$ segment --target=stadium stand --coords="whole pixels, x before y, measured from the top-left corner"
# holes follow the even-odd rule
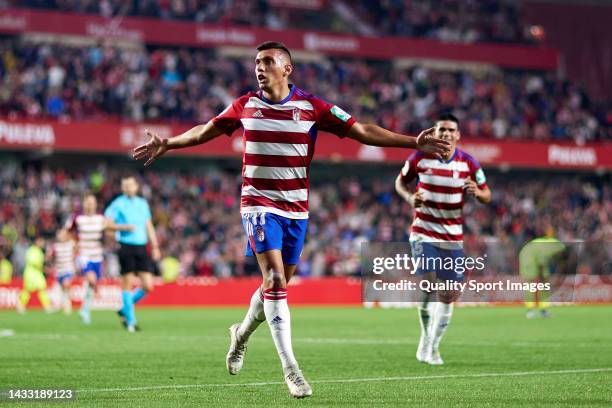
[[[374,121],[392,130],[413,134],[428,126],[440,111],[452,110],[461,120],[462,133],[469,144],[471,136],[491,143],[471,146],[483,150],[486,166],[503,167],[495,158],[508,159],[509,147],[497,141],[538,142],[539,154],[522,163],[513,154],[513,166],[570,168],[576,165],[592,170],[606,165],[604,148],[612,139],[612,106],[608,97],[595,100],[578,85],[551,68],[536,69],[489,61],[467,66],[455,53],[441,56],[456,63],[434,63],[430,60],[373,59],[322,52],[313,57],[302,50],[296,57],[295,84],[343,107],[362,121]],[[238,95],[253,88],[251,45],[234,54],[222,47],[185,48],[177,38],[163,46],[149,40],[150,31],[136,30],[136,41],[106,41],[100,34],[69,38],[55,27],[57,36],[15,35],[8,26],[0,38],[0,117],[6,137],[1,141],[7,149],[38,149],[12,137],[40,122],[45,135],[59,143],[42,148],[75,150],[75,137],[65,138],[63,127],[48,127],[48,123],[96,126],[96,136],[108,130],[102,124],[126,124],[135,128],[113,128],[121,142],[107,142],[114,153],[132,146],[141,123],[167,125],[165,135],[177,127],[206,122]],[[456,42],[533,43],[533,32],[528,32],[522,3],[507,1],[460,2],[451,0],[403,2],[308,1],[310,9],[290,7],[281,0],[242,1],[70,0],[0,1],[0,6],[18,10],[59,11],[62,16],[99,15],[118,23],[136,16],[170,21],[223,24],[250,27],[321,29],[357,34],[405,36],[437,41],[439,45]],[[216,168],[190,175],[175,169],[147,171],[142,183],[153,204],[155,216],[168,252],[180,255],[184,274],[241,275],[251,273],[242,253],[244,241],[237,213],[239,190],[239,172]],[[524,172],[512,177],[489,168],[495,201],[491,207],[467,206],[467,237],[483,236],[491,242],[512,241],[514,249],[538,229],[546,214],[555,222],[563,239],[603,236],[610,207],[609,177],[591,172],[583,174]],[[303,275],[353,274],[358,267],[357,246],[361,239],[406,240],[411,211],[391,191],[395,169],[386,168],[377,182],[359,179],[319,181],[311,194],[312,219],[308,244],[300,271]],[[85,174],[58,165],[36,169],[21,162],[2,168],[2,223],[4,244],[54,232],[71,210],[78,210],[78,197],[93,187],[104,204],[111,199],[124,166],[101,166],[102,171]],[[565,147],[544,151],[545,143],[561,143]],[[589,146],[577,151],[566,148],[570,143]],[[355,228],[355,220],[368,221]],[[527,142],[512,150],[526,149]]]
[[[348,2],[361,17],[365,21],[369,22],[371,26],[379,28],[376,34],[434,38],[443,41],[466,42],[506,42],[510,43],[535,42],[536,40],[530,32],[522,12],[521,3],[514,1],[487,0],[483,1],[463,1],[449,0],[427,1],[406,1],[370,2],[350,1]]]
[[[510,70],[455,71],[417,66],[402,68],[389,62],[360,60],[345,58],[330,58],[320,62],[297,63],[294,77],[298,86],[336,103],[363,121],[373,121],[395,131],[414,133],[428,126],[432,118],[441,111],[452,110],[461,119],[464,135],[498,139],[569,140],[581,143],[612,139],[612,112],[609,104],[595,104],[582,89],[566,80],[557,79],[554,73]],[[205,122],[229,104],[233,98],[255,87],[250,59],[225,57],[210,49],[160,48],[126,49],[99,44],[88,46],[28,42],[5,37],[0,43],[0,73],[3,79],[3,91],[0,97],[0,114],[10,117],[54,118],[70,120],[99,119],[145,121]]]
[[[612,190],[609,176],[564,173],[556,175],[530,172],[515,172],[511,175],[493,171],[489,176],[489,183],[494,186],[493,203],[487,207],[470,200],[465,208],[466,232],[466,245],[474,247],[490,245],[490,250],[505,248],[508,263],[500,263],[499,267],[511,268],[517,248],[530,238],[542,232],[549,223],[556,227],[558,236],[563,240],[586,238],[595,242],[611,235],[609,216],[612,212]],[[205,171],[188,172],[177,168],[165,170],[148,170],[142,175],[143,194],[151,204],[162,248],[180,260],[182,274],[224,277],[239,276],[253,272],[244,255],[245,242],[240,218],[238,214],[240,174],[213,166]],[[376,179],[359,177],[339,178],[337,167],[334,178],[322,177],[312,188],[310,197],[311,217],[307,242],[299,269],[302,276],[350,275],[359,273],[360,243],[369,240],[385,242],[407,240],[413,210],[392,191],[396,168],[388,167],[377,168]],[[107,205],[118,192],[119,179],[126,171],[124,166],[101,163],[87,172],[44,166],[14,162],[0,170],[0,222],[5,246],[12,248],[14,266],[22,265],[23,247],[27,239],[40,235],[52,237],[72,212],[80,210],[80,199],[86,191],[95,191],[102,205]]]
[[[255,26],[263,26],[275,29],[300,28],[307,29],[321,29],[339,32],[354,32],[364,34],[418,37],[466,43],[479,42],[533,43],[539,41],[532,34],[524,18],[521,4],[514,1],[467,1],[448,0],[403,2],[399,1],[376,2],[347,0],[334,2],[322,0],[308,2],[301,6],[295,2],[268,0],[249,1],[241,0],[175,0],[169,1],[147,0],[106,0],[102,1],[48,0],[9,1],[10,6],[99,15],[107,17],[136,16],[207,23],[224,23]],[[327,12],[320,13],[325,6]]]

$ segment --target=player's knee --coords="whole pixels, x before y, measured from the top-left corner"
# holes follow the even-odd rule
[[[132,276],[128,275],[124,275],[121,282],[122,290],[126,291],[131,289],[133,285],[133,281]]]
[[[272,269],[264,278],[264,289],[273,289],[286,288],[286,279],[283,273],[278,272]]]

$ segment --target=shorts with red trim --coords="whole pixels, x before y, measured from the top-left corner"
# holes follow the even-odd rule
[[[289,265],[294,265],[298,263],[305,241],[308,223],[308,219],[292,219],[271,213],[257,212],[259,213],[252,213],[242,214],[242,222],[248,240],[245,252],[247,256],[254,256],[255,253],[261,253],[270,250],[276,249],[281,251],[283,262]]]

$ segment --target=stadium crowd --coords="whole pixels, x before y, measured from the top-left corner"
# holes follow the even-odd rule
[[[255,87],[252,60],[224,57],[212,50],[168,49],[125,49],[106,46],[102,43],[85,47],[46,43],[40,44],[5,37],[0,42],[0,115],[11,117],[109,120],[206,122],[239,95]],[[513,138],[543,140],[572,140],[579,143],[612,139],[612,105],[594,105],[579,87],[555,77],[553,73],[514,71],[447,71],[422,67],[398,68],[390,63],[332,58],[321,62],[297,63],[293,78],[298,86],[339,105],[362,121],[373,121],[395,131],[414,133],[428,126],[434,116],[442,110],[452,110],[461,119],[464,135],[491,138]]]
[[[612,185],[604,178],[586,179],[579,175],[515,177],[500,173],[488,176],[493,192],[493,202],[486,207],[468,199],[464,211],[466,246],[476,251],[486,251],[492,259],[491,266],[509,273],[515,265],[518,248],[535,235],[542,234],[549,225],[556,227],[556,234],[561,240],[583,239],[594,242],[612,240]],[[198,174],[176,171],[147,170],[142,178],[142,195],[149,200],[164,255],[176,257],[180,262],[182,274],[224,277],[244,275],[257,272],[244,256],[245,240],[239,212],[240,175],[222,172],[215,168]],[[359,271],[360,244],[365,241],[407,241],[413,211],[393,190],[394,174],[388,169],[387,176],[366,181],[358,178],[344,178],[313,185],[310,195],[311,215],[307,242],[298,271],[303,276],[355,274]],[[0,219],[2,246],[6,252],[10,252],[17,273],[21,271],[23,254],[28,241],[37,236],[51,238],[71,214],[80,210],[80,200],[85,192],[92,191],[99,197],[100,207],[106,206],[117,193],[122,172],[115,166],[101,165],[91,172],[26,168],[14,163],[0,168]]]
[[[108,18],[130,16],[156,18],[203,23],[233,24],[255,26],[266,26],[278,29],[289,27],[295,20],[287,21],[292,18],[292,13],[273,11],[266,0],[173,0],[167,1],[159,0],[26,0],[24,1],[9,1],[7,5],[18,7],[53,10],[86,14],[95,14]]]
[[[513,43],[534,42],[539,38],[533,35],[522,13],[521,2],[505,0],[486,0],[470,1],[448,0],[425,0],[405,1],[396,0],[394,1],[353,1],[349,2],[363,19],[378,29],[378,34],[388,35],[432,38],[448,42],[504,42]]]
[[[326,6],[326,12],[297,7],[276,7],[273,1],[263,0],[101,0],[31,0],[19,1],[4,1],[14,7],[22,7],[101,15],[105,17],[136,16],[209,23],[232,24],[268,27],[274,29],[299,28],[311,30],[325,29],[340,32],[363,32],[367,24],[368,34],[418,37],[457,42],[509,42],[516,43],[533,42],[539,39],[531,33],[522,13],[521,3],[511,0],[489,0],[469,1],[451,0],[377,1],[349,0],[341,3],[344,7],[332,7],[322,0],[320,6]]]

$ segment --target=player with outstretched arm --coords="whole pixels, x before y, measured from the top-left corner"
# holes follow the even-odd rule
[[[249,309],[242,323],[236,323],[230,327],[230,348],[226,361],[229,374],[237,374],[242,367],[248,338],[263,321],[267,321],[284,371],[285,380],[292,396],[299,398],[310,396],[313,392],[300,370],[292,349],[290,315],[287,300],[287,283],[294,273],[304,244],[308,221],[309,168],[314,152],[317,131],[331,132],[341,138],[348,137],[368,145],[413,148],[438,156],[447,152],[451,144],[435,137],[432,129],[423,132],[417,137],[411,137],[389,131],[375,125],[359,123],[343,110],[289,83],[289,78],[294,70],[290,52],[284,44],[277,42],[266,42],[258,46],[254,65],[259,91],[245,94],[234,101],[221,113],[206,124],[197,126],[179,136],[163,139],[148,131],[151,141],[136,148],[133,155],[137,159],[145,159],[147,166],[167,151],[205,143],[223,134],[231,135],[236,129],[244,128],[241,209],[242,220],[247,238],[247,255],[255,255],[263,276],[263,283],[252,296]]]

